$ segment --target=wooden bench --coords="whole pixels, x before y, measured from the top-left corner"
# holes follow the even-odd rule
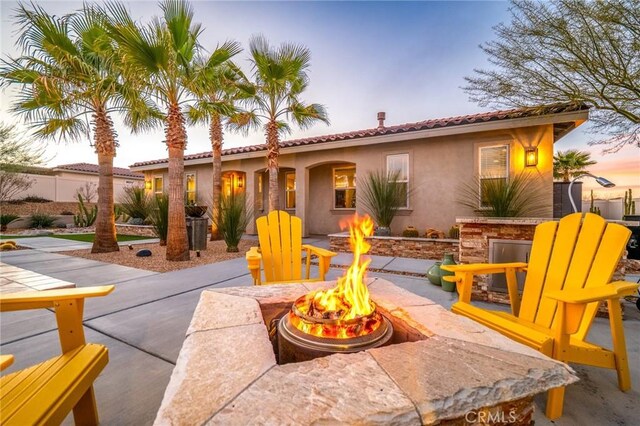
[[[60,424],[72,409],[76,424],[88,425],[99,423],[93,387],[93,383],[108,362],[108,350],[104,345],[86,343],[82,324],[84,300],[87,297],[105,296],[114,290],[114,285],[83,288],[19,293],[0,296],[0,312],[46,308],[54,308],[57,322],[62,354],[31,367],[0,377],[0,422],[4,425],[21,425]],[[12,355],[2,355],[0,362],[0,369],[5,370],[13,361]]]

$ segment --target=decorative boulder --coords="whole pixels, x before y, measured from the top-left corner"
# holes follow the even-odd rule
[[[128,224],[135,225],[144,225],[144,219],[140,218],[131,218],[128,220]]]
[[[152,255],[152,254],[151,250],[147,249],[141,249],[143,250],[139,250],[136,254],[136,256],[141,257],[148,257]]]

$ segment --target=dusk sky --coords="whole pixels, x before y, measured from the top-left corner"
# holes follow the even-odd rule
[[[284,41],[302,43],[312,51],[311,86],[303,96],[304,101],[322,103],[327,107],[331,125],[319,124],[305,131],[296,130],[288,139],[377,127],[376,112],[386,111],[388,125],[473,113],[486,110],[471,102],[461,88],[465,83],[463,78],[472,74],[474,68],[489,66],[478,45],[493,38],[492,26],[509,20],[508,3],[504,2],[236,2],[194,1],[195,17],[205,28],[201,42],[209,51],[226,40],[236,40],[246,47],[252,34],[263,34],[273,45]],[[615,154],[601,155],[601,147],[589,147],[586,143],[594,137],[587,133],[588,123],[556,143],[556,150],[576,149],[589,150],[598,164],[590,169],[618,184],[606,196],[621,195],[626,188],[632,187],[640,194],[640,148],[627,147]],[[125,168],[135,162],[166,157],[163,130],[134,136],[116,119],[120,147],[114,164]],[[48,151],[50,165],[78,162],[98,162],[88,141],[82,143],[51,145]],[[2,1],[0,7],[2,57],[19,55],[15,45],[14,2]],[[207,129],[202,126],[188,128],[188,154],[210,150]],[[160,11],[155,1],[126,2],[134,17],[146,22]],[[62,15],[80,8],[81,2],[57,1],[38,1],[51,14]],[[264,143],[264,134],[257,132],[247,137],[225,133],[225,147]],[[9,113],[13,93],[11,89],[3,91],[0,107],[0,119],[6,123],[17,123],[18,119]],[[248,52],[242,52],[235,60],[249,73]],[[592,180],[586,179],[585,189],[598,186]]]

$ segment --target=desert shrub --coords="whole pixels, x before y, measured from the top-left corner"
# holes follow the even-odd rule
[[[77,227],[88,227],[94,224],[97,217],[98,207],[94,206],[90,209],[85,206],[84,202],[83,197],[79,191],[76,195],[78,202],[78,209],[79,213],[76,215],[74,215],[74,225]]]
[[[125,187],[119,203],[121,212],[133,219],[140,219],[142,224],[149,215],[152,205],[151,197],[147,194],[144,188],[136,186],[132,186],[130,187]]]
[[[0,201],[6,201],[10,202],[14,201],[15,196],[30,189],[34,182],[34,180],[23,174],[5,171],[0,171]]]
[[[166,242],[168,230],[169,202],[168,194],[164,193],[156,196],[151,209],[149,218],[151,221],[155,235],[159,238],[161,247],[162,246],[166,245]]]
[[[47,203],[52,202],[52,200],[42,197],[34,195],[28,195],[21,200],[25,202],[36,203]]]
[[[449,229],[448,235],[450,239],[459,239],[460,235],[460,230],[459,226],[455,225]]]
[[[42,213],[34,213],[30,216],[31,224],[31,228],[47,228],[51,227],[55,221],[54,217],[50,215]]]
[[[398,210],[405,202],[407,196],[405,187],[397,182],[399,176],[399,172],[391,173],[385,173],[379,170],[367,173],[362,186],[362,198],[365,209],[371,214],[378,226],[389,228]]]
[[[213,220],[220,234],[224,240],[227,246],[227,252],[239,252],[238,245],[245,230],[249,223],[252,213],[247,205],[246,197],[243,193],[229,196],[225,195],[220,198],[220,210],[219,217]]]
[[[7,230],[7,226],[11,223],[20,218],[19,217],[18,215],[10,214],[3,214],[1,215],[0,216],[0,231],[4,232],[5,231]]]
[[[519,174],[510,179],[486,177],[482,178],[477,177],[470,182],[463,185],[458,201],[462,205],[473,209],[478,215],[486,217],[515,217],[534,216],[544,212],[546,203],[539,182],[538,178],[523,174]]]
[[[406,238],[415,238],[419,237],[419,232],[416,228],[412,226],[409,226],[403,231],[402,236]]]

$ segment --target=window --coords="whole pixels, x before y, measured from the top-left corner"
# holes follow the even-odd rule
[[[396,183],[402,186],[404,197],[400,208],[408,208],[409,174],[409,154],[396,154],[387,156],[387,173],[391,175],[392,174],[398,173]]]
[[[354,209],[356,206],[356,171],[355,167],[350,167],[348,168],[338,168],[334,169],[334,208],[339,209]]]
[[[161,176],[155,176],[153,181],[154,185],[154,193],[159,195],[163,193],[163,177]]]
[[[186,176],[186,200],[188,204],[196,204],[196,177],[194,173],[188,173],[184,176]]]
[[[509,145],[498,145],[500,146],[482,147],[479,150],[480,199],[480,207],[487,206],[486,193],[485,189],[489,184],[501,181],[507,182],[509,175]]]
[[[285,172],[285,209],[295,209],[296,202],[295,197],[296,199],[296,191],[295,172]]]
[[[257,191],[256,208],[261,211],[264,209],[264,205],[263,180],[263,175],[264,174],[260,173],[257,179],[258,187]]]

